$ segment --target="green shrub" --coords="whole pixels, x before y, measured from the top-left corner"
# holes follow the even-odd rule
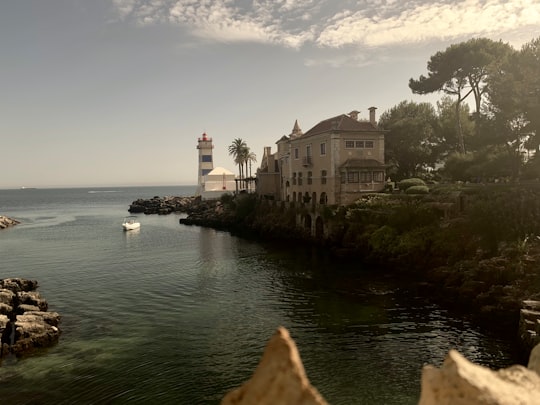
[[[417,178],[408,178],[410,179],[405,179],[399,182],[398,186],[400,190],[406,190],[411,187],[416,186],[426,186],[426,184],[423,179]]]
[[[385,225],[376,230],[370,235],[369,242],[371,249],[377,254],[392,254],[396,246],[399,242],[399,236],[397,231],[393,228],[389,226]]]
[[[237,219],[244,219],[253,214],[254,214],[255,210],[257,206],[257,198],[253,195],[239,195],[236,199],[236,208],[235,215]]]
[[[415,186],[412,186],[407,188],[405,191],[406,194],[429,194],[429,188],[426,186],[419,185]]]
[[[221,203],[225,206],[233,206],[234,202],[234,197],[232,194],[228,193],[225,193],[221,195],[220,199]]]

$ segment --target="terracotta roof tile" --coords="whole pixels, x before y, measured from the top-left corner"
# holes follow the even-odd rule
[[[320,122],[304,134],[303,137],[334,131],[350,132],[365,131],[379,131],[370,121],[358,121],[344,114],[338,116],[324,120]]]

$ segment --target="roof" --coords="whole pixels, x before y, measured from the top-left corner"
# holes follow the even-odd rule
[[[339,167],[342,168],[382,168],[386,167],[386,165],[374,159],[348,159]]]
[[[340,131],[345,132],[372,131],[376,131],[380,132],[380,130],[369,121],[358,121],[344,114],[327,119],[320,122],[304,134],[303,137],[329,132]]]
[[[222,174],[229,175],[233,175],[235,174],[226,169],[222,167],[216,167],[210,172],[206,175],[224,175]]]

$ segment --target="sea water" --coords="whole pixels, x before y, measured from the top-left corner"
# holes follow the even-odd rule
[[[49,302],[49,310],[61,314],[61,337],[55,346],[21,358],[6,357],[0,368],[0,401],[7,404],[218,404],[225,393],[249,379],[263,352],[264,346],[279,325],[287,328],[296,342],[309,379],[330,404],[416,404],[419,398],[421,369],[425,363],[440,366],[447,352],[453,347],[474,362],[495,368],[508,366],[514,362],[512,342],[487,335],[468,322],[411,293],[403,283],[372,270],[353,262],[339,262],[306,248],[263,244],[235,237],[224,231],[179,225],[180,214],[139,216],[141,230],[124,232],[120,226],[131,202],[141,197],[193,195],[195,187],[173,187],[41,189],[0,190],[0,214],[22,221],[19,225],[0,231],[0,278],[19,277],[38,280],[40,294]]]

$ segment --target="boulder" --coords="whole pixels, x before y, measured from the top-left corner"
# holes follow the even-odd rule
[[[539,376],[540,374],[540,344],[539,344],[535,346],[531,352],[529,359],[528,366],[529,369],[535,371]]]
[[[261,360],[252,377],[240,387],[229,392],[221,401],[221,405],[272,405],[276,404],[285,405],[327,405],[327,403],[313,386],[309,383],[298,351],[294,342],[285,328],[279,327],[268,343]]]
[[[37,281],[18,278],[8,278],[0,280],[0,288],[9,290],[15,293],[22,291],[32,291],[37,289],[38,285]]]
[[[55,312],[47,312],[48,304],[35,289],[37,288],[37,281],[15,278],[0,280],[0,333],[2,337],[0,354],[0,358],[10,353],[17,355],[22,355],[36,348],[47,347],[57,342],[60,334],[59,328],[60,316]]]
[[[3,229],[20,223],[20,222],[14,219],[5,216],[1,216],[0,214],[0,229]]]
[[[0,314],[8,316],[6,315],[8,315],[13,312],[13,307],[9,305],[4,303],[0,303]]]
[[[195,197],[173,197],[169,196],[163,197],[156,196],[150,199],[138,199],[132,202],[128,210],[131,213],[139,213],[152,214],[167,215],[174,212],[187,212],[196,201]]]
[[[0,289],[0,303],[6,304],[11,306],[13,305],[13,301],[15,297],[15,293],[10,290],[4,289]]]
[[[41,297],[40,293],[36,291],[23,291],[17,293],[17,298],[20,305],[27,304],[25,305],[30,305],[38,307],[40,311],[47,311],[48,307],[47,301]]]
[[[540,400],[540,376],[535,372],[522,366],[518,365],[496,371],[472,363],[456,351],[451,349],[440,369],[429,365],[424,367],[422,371],[421,394],[419,405],[538,405]]]

